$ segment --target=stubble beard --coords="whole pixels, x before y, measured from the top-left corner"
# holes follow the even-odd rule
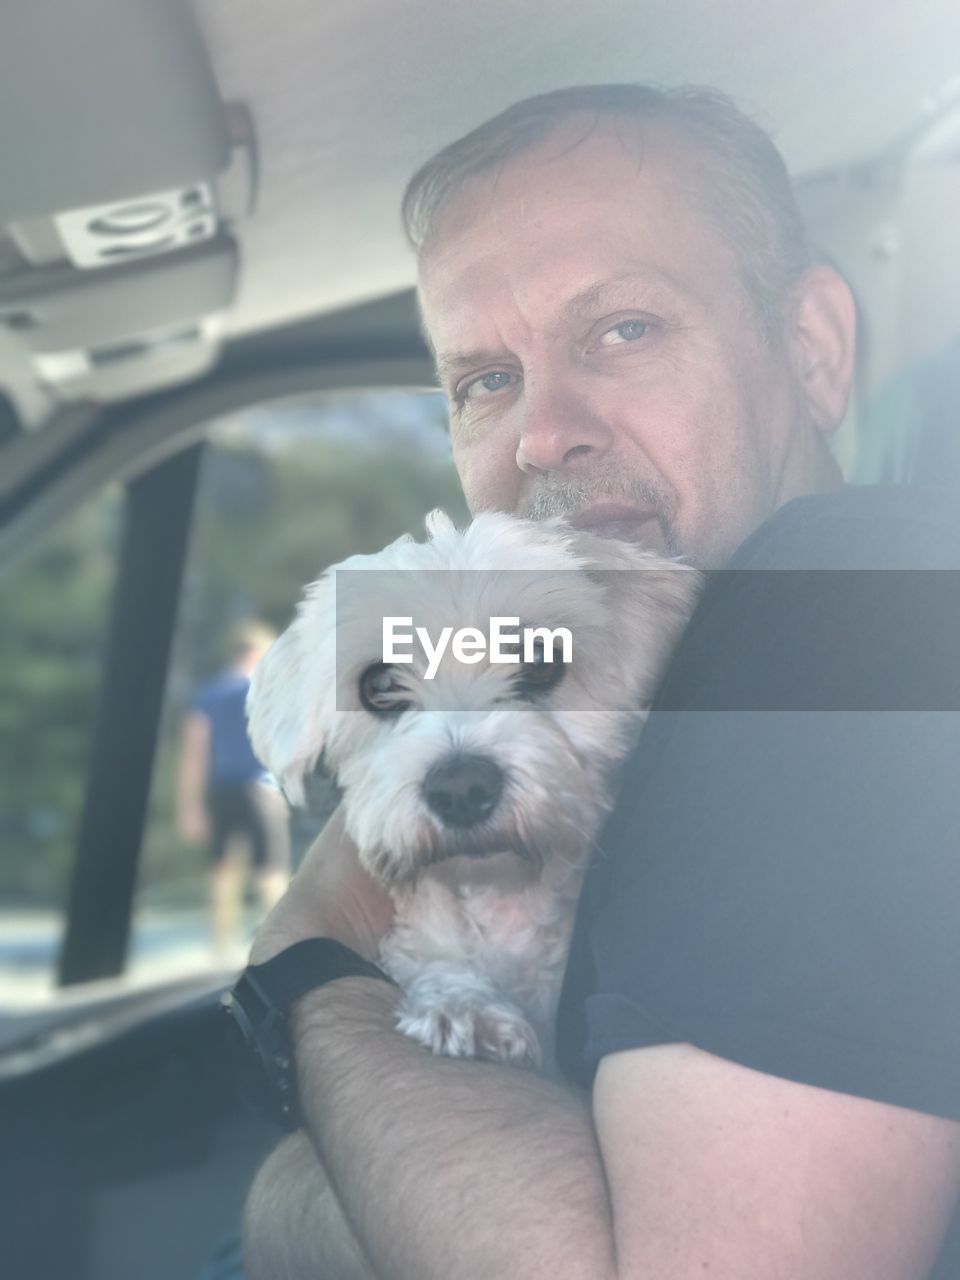
[[[592,468],[589,476],[581,479],[571,479],[555,473],[545,473],[522,498],[515,511],[518,516],[535,520],[571,516],[587,508],[605,503],[621,504],[653,513],[660,537],[660,544],[655,549],[668,556],[682,555],[675,522],[676,503],[672,496],[659,486],[624,475],[622,470],[607,462]]]

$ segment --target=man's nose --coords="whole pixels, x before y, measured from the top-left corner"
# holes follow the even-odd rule
[[[607,452],[612,440],[612,429],[599,413],[596,406],[586,403],[582,398],[560,384],[547,388],[533,386],[528,382],[525,387],[521,435],[516,455],[517,466],[524,472],[570,470],[596,460]]]

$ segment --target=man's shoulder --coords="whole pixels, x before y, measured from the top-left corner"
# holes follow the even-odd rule
[[[743,544],[728,563],[728,569],[959,569],[960,565],[960,507],[957,494],[908,486],[879,485],[875,486],[847,486],[835,492],[795,499],[780,509]]]
[[[780,510],[739,549],[726,568],[710,574],[699,605],[664,680],[657,701],[657,709],[791,710],[960,709],[954,649],[960,626],[960,579],[941,570],[960,570],[960,523],[952,496],[904,488],[864,488],[796,500]]]

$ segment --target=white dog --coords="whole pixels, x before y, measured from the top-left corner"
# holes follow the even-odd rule
[[[294,804],[303,802],[303,778],[322,756],[342,787],[347,829],[368,872],[390,890],[396,905],[395,927],[382,941],[380,964],[404,990],[399,1029],[436,1052],[540,1064],[552,1051],[552,1028],[577,897],[598,828],[612,800],[618,765],[634,741],[672,646],[688,618],[700,581],[696,572],[628,544],[610,541],[554,521],[541,524],[489,512],[460,532],[442,512],[432,514],[426,544],[404,536],[377,555],[352,557],[308,587],[295,620],[255,669],[247,707],[252,745]],[[492,616],[520,621],[523,627],[566,628],[572,642],[569,663],[543,633],[499,663],[475,656],[480,644],[436,652],[443,627],[489,629]],[[424,628],[408,662],[384,663],[384,617]]]

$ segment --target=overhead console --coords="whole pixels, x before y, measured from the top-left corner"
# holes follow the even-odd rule
[[[32,0],[4,7],[0,29],[0,325],[21,345],[37,376],[63,399],[116,399],[199,375],[216,359],[226,312],[237,287],[238,257],[231,227],[252,209],[255,174],[253,127],[243,107],[223,104],[200,33],[186,0]]]

